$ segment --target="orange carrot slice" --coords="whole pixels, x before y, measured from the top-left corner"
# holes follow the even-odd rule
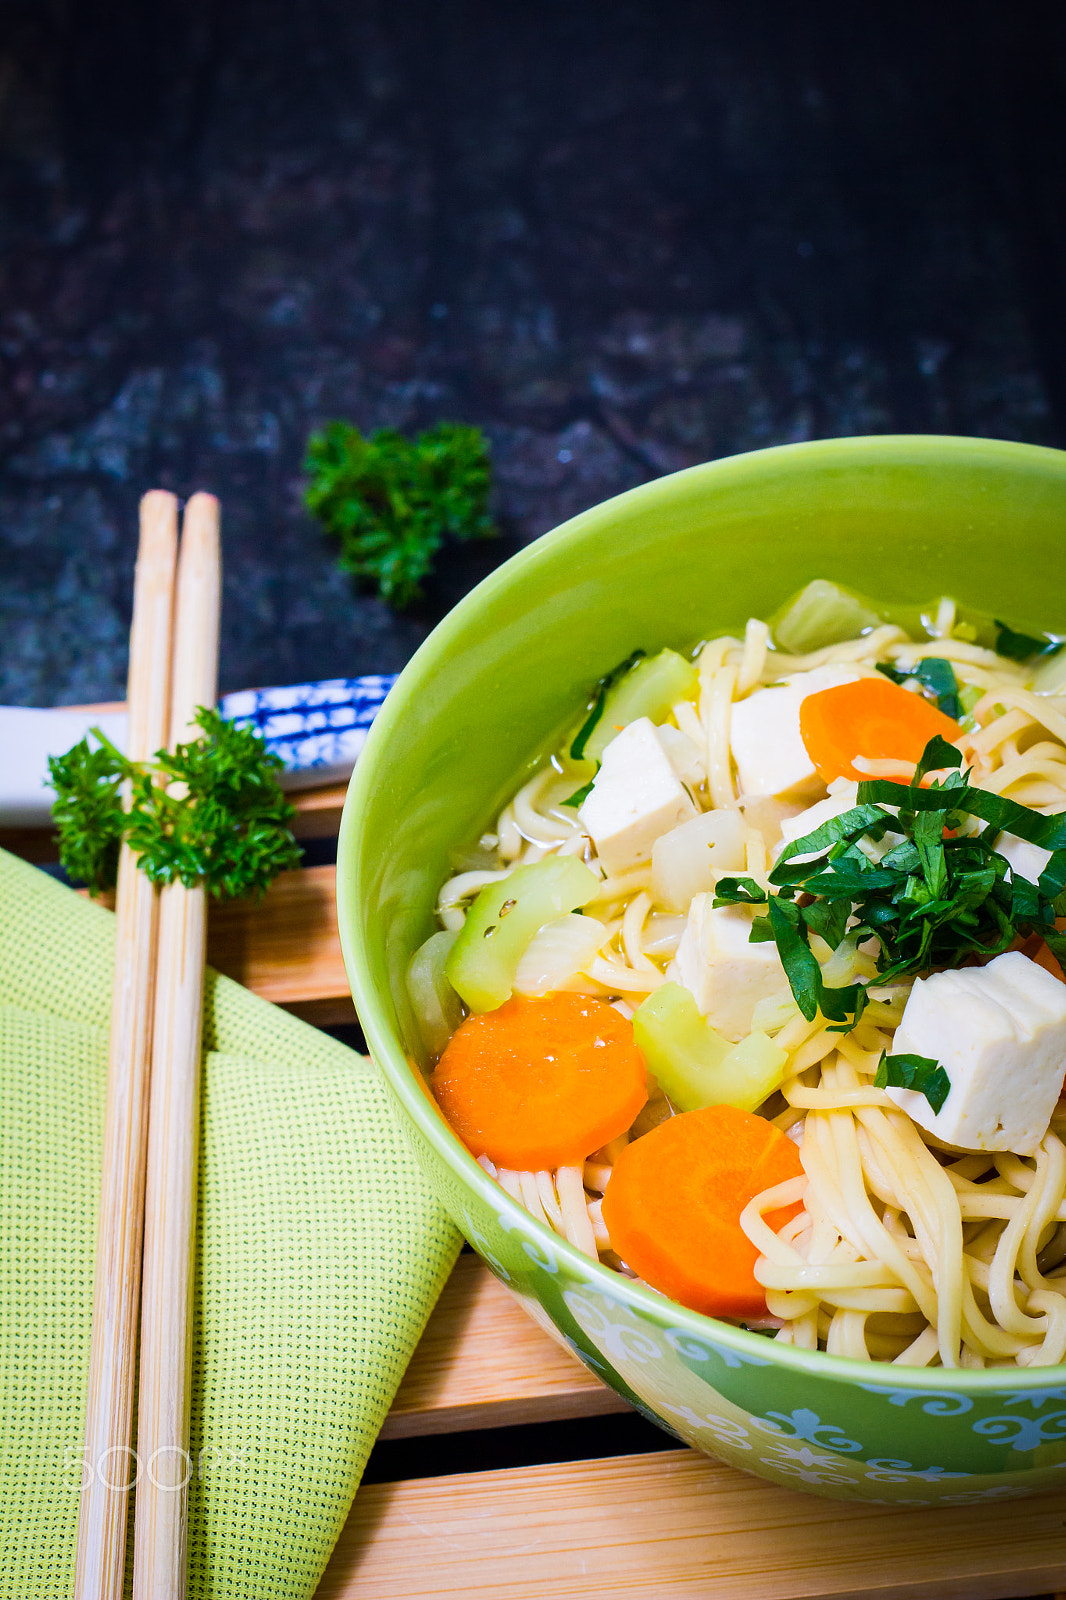
[[[676,1115],[626,1147],[617,1158],[601,1207],[613,1250],[645,1281],[682,1304],[705,1314],[738,1318],[766,1315],[765,1293],[753,1275],[757,1252],[739,1226],[740,1212],[757,1193],[803,1173],[797,1146],[768,1121],[725,1104]],[[766,1221],[776,1231],[801,1208],[797,1205],[767,1214]]]
[[[630,1126],[647,1098],[645,1062],[634,1042],[632,1024],[605,1002],[565,991],[534,999],[516,996],[494,1011],[467,1017],[447,1045],[433,1073],[430,1085],[448,1121],[475,1156],[486,1154],[498,1166],[519,1170],[541,1170],[576,1164]]]
[[[1032,959],[1054,977],[1061,981],[1066,982],[1066,978],[1058,961],[1045,942],[1041,941],[1038,950]]]
[[[950,743],[961,737],[963,729],[924,698],[882,678],[861,679],[805,696],[800,705],[800,733],[810,758],[826,783],[842,776],[860,782],[867,776],[852,765],[855,756],[871,759],[896,759],[916,765],[930,739],[938,734]]]
[[[1016,947],[1037,964],[1061,981],[1066,981],[1062,968],[1045,941],[1038,933],[1034,933],[1025,940],[1016,942]],[[1056,918],[1055,927],[1058,932],[1066,931],[1066,918]]]

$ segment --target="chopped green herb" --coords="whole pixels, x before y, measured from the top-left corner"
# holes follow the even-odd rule
[[[199,707],[196,720],[204,735],[142,764],[129,761],[96,729],[97,749],[84,740],[48,764],[57,798],[53,811],[58,826],[61,862],[72,877],[86,883],[93,895],[115,885],[119,846],[124,836],[139,856],[139,864],[153,883],[204,884],[215,897],[259,896],[279,872],[298,866],[302,854],[288,826],[295,812],[278,787],[277,774],[283,765],[254,730],[227,722],[215,711]],[[123,811],[120,788],[128,780],[133,794],[129,811]]]
[[[713,907],[736,904],[764,904],[768,897],[766,891],[751,877],[724,877],[719,879],[716,888],[716,897],[712,903]]]
[[[1066,932],[1060,932],[1049,929],[1043,931],[1043,937],[1049,949],[1056,959],[1061,969],[1066,973]]]
[[[599,680],[594,698],[588,716],[572,742],[569,756],[574,760],[583,760],[588,742],[602,717],[607,694],[614,684],[640,660],[647,654],[643,649],[638,648]]]
[[[591,792],[595,780],[595,776],[561,802],[565,806],[578,808]],[[597,762],[596,770],[598,775],[601,763]]]
[[[1003,797],[968,785],[957,749],[938,737],[928,743],[910,786],[874,779],[858,785],[858,805],[784,848],[769,875],[769,893],[750,878],[721,878],[713,904],[767,905],[768,915],[755,921],[752,941],[774,937],[797,1005],[810,1020],[819,1011],[836,1022],[860,1016],[862,985],[825,989],[807,936],[814,931],[835,949],[846,933],[860,941],[876,939],[879,984],[934,967],[955,967],[972,954],[991,957],[1007,949],[1016,936],[1040,933],[1066,972],[1066,935],[1056,934],[1054,920],[1066,889],[1066,815],[1044,816]],[[1005,830],[1053,852],[1036,886],[1013,874],[992,843]],[[860,840],[881,844],[889,834],[899,839],[875,862],[860,846]],[[928,788],[919,787],[927,773],[946,770],[946,777]],[[987,824],[975,832],[973,820]]]
[[[1015,631],[999,619],[995,619],[995,625],[998,631],[995,648],[998,654],[1023,663],[1037,656],[1048,656],[1056,654],[1063,649],[1063,642],[1051,639],[1045,635],[1038,637]]]
[[[411,441],[392,429],[379,429],[365,437],[349,423],[334,421],[310,438],[304,468],[310,475],[304,502],[340,546],[340,566],[373,586],[386,603],[401,610],[422,596],[421,586],[445,540],[467,541],[492,537],[496,531],[488,512],[490,469],[487,441],[479,428],[442,422]]]
[[[951,1086],[946,1070],[934,1059],[914,1054],[889,1055],[882,1051],[874,1082],[877,1088],[895,1087],[910,1089],[925,1096],[934,1112],[938,1113],[947,1099]]]
[[[952,664],[944,658],[932,657],[920,659],[911,669],[902,670],[885,663],[876,663],[876,670],[897,684],[903,684],[909,680],[917,681],[943,714],[958,721],[962,713],[959,689]]]

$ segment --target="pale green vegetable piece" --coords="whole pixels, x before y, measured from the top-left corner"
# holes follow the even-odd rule
[[[786,989],[777,994],[766,997],[756,1002],[752,1015],[752,1031],[768,1034],[779,1031],[801,1014],[790,990]]]
[[[1043,659],[1034,676],[1032,686],[1035,693],[1053,695],[1066,695],[1066,647]]]
[[[745,863],[745,824],[739,812],[721,809],[699,814],[660,836],[653,845],[651,891],[654,902],[672,911],[686,912],[694,896],[713,888],[718,877],[729,872],[743,871]]]
[[[434,934],[415,951],[407,970],[407,988],[421,1035],[427,1051],[434,1059],[438,1058],[462,1019],[462,1010],[459,997],[445,975],[446,960],[457,936],[454,931],[441,931]]]
[[[983,688],[975,685],[963,685],[959,691],[959,703],[965,718],[972,719],[972,714],[977,704],[986,692]]]
[[[605,747],[621,729],[640,717],[648,717],[653,723],[662,721],[678,701],[694,698],[698,688],[698,673],[693,664],[671,649],[665,649],[655,656],[640,660],[606,694],[602,716],[588,738],[583,754],[585,760],[599,761]]]
[[[540,996],[573,985],[607,940],[608,932],[606,925],[594,918],[576,913],[569,913],[544,925],[533,936],[517,964],[513,984],[514,992],[529,996]]]
[[[828,580],[816,579],[807,585],[788,607],[773,628],[773,637],[779,648],[794,654],[802,654],[850,639],[881,622],[881,617],[857,598]]]
[[[576,857],[549,856],[539,861],[518,867],[504,879],[485,886],[474,901],[444,967],[447,979],[473,1012],[487,1012],[501,1006],[511,996],[518,962],[535,934],[547,923],[590,902],[599,887],[600,879]]]
[[[681,985],[669,982],[658,989],[635,1011],[633,1018],[634,1036],[648,1067],[677,1111],[690,1111],[717,1104],[729,1104],[749,1112],[755,1111],[782,1082],[788,1053],[762,1033],[753,1032],[734,1046],[714,1030],[699,1011],[691,993]]]

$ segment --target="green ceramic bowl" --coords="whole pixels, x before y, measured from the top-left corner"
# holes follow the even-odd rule
[[[535,543],[490,577],[445,619],[407,667],[373,727],[349,791],[337,860],[340,928],[353,993],[371,1050],[384,1071],[415,1152],[439,1198],[495,1274],[602,1379],[681,1440],[779,1483],[834,1497],[921,1505],[1025,1494],[1066,1482],[1066,1368],[971,1372],[900,1368],[798,1351],[690,1312],[591,1262],[533,1220],[486,1176],[443,1123],[409,1062],[418,1052],[401,980],[410,954],[432,930],[435,892],[449,870],[449,847],[476,838],[598,676],[633,649],[678,646],[770,613],[815,575],[832,577],[887,602],[924,602],[944,592],[1018,625],[1066,630],[1066,454],[1009,443],[944,437],[880,437],[799,444],[727,459],[667,477],[598,506]]]

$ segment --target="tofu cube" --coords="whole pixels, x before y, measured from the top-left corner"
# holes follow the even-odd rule
[[[690,990],[700,1011],[717,1031],[736,1043],[751,1032],[753,1007],[762,999],[788,993],[788,983],[774,942],[748,943],[755,911],[743,906],[712,907],[713,894],[706,892],[697,894],[691,902],[687,924],[667,976]]]
[[[893,1041],[891,1054],[913,1053],[939,1061],[952,1084],[941,1110],[935,1114],[925,1096],[912,1090],[889,1088],[887,1093],[914,1121],[950,1145],[974,1151],[1010,1151],[1029,1156],[1039,1147],[1062,1087],[1066,1058],[1066,986],[1020,952],[1005,952],[985,966],[938,973],[916,980]]]
[[[656,838],[699,813],[695,804],[678,775],[650,719],[640,717],[628,725],[605,747],[599,772],[577,814],[592,839],[605,870],[611,874],[621,873],[650,859]]]
[[[772,795],[785,800],[814,800],[825,793],[825,785],[810,759],[800,733],[799,708],[805,696],[855,680],[859,675],[845,665],[828,665],[795,675],[784,684],[759,689],[732,706],[730,745],[741,795]]]

